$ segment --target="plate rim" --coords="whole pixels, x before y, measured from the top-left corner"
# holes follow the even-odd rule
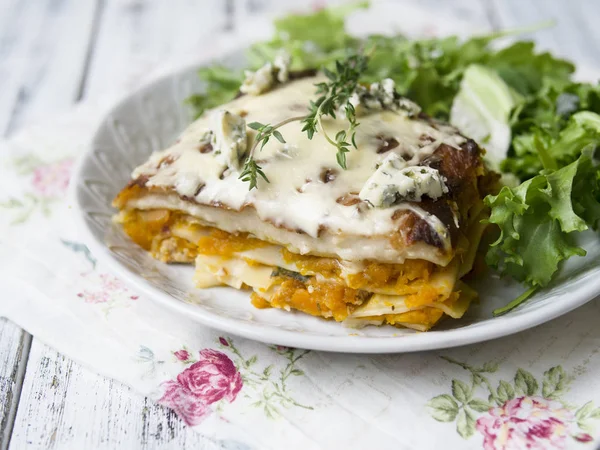
[[[68,200],[73,206],[70,211],[85,243],[96,257],[127,284],[161,306],[177,314],[183,314],[189,319],[215,330],[269,344],[275,344],[320,351],[362,354],[404,353],[445,349],[483,342],[515,334],[548,322],[590,302],[600,294],[600,277],[590,280],[571,295],[569,301],[554,300],[543,307],[523,312],[515,316],[509,315],[493,318],[487,326],[470,329],[466,327],[439,331],[417,332],[409,335],[386,337],[369,337],[352,335],[349,327],[349,334],[342,336],[324,336],[271,327],[227,317],[202,309],[201,305],[189,304],[172,297],[166,292],[152,285],[142,277],[119,262],[111,253],[105,242],[100,241],[93,233],[85,218],[85,209],[78,194],[82,182],[85,163],[94,150],[94,144],[107,118],[133,99],[162,82],[245,49],[239,45],[219,57],[203,58],[164,74],[145,83],[136,89],[125,94],[104,113],[91,136],[84,152],[78,156],[72,174],[67,195]]]

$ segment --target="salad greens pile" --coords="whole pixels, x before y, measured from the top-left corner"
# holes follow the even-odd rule
[[[484,201],[491,211],[489,222],[498,225],[499,237],[488,249],[485,261],[501,273],[527,284],[529,288],[523,295],[494,314],[503,314],[527,299],[533,292],[551,281],[562,261],[576,255],[585,255],[585,250],[574,243],[574,233],[597,227],[600,217],[600,171],[595,163],[594,152],[600,145],[600,84],[577,83],[573,79],[574,65],[547,52],[538,52],[532,42],[519,41],[498,50],[495,44],[498,39],[528,30],[501,32],[464,40],[454,37],[412,40],[400,35],[371,35],[363,39],[350,36],[345,29],[345,17],[356,9],[369,7],[367,1],[335,8],[324,9],[309,15],[291,15],[275,21],[275,35],[272,40],[253,45],[248,52],[249,69],[257,69],[283,49],[292,56],[292,71],[317,68],[335,68],[335,62],[369,49],[369,61],[360,81],[368,83],[390,78],[395,81],[398,92],[419,104],[425,113],[454,124],[488,150],[486,157],[489,167],[502,173],[505,184],[497,195],[489,195]],[[235,97],[244,78],[244,73],[221,67],[200,69],[200,76],[207,84],[206,91],[187,100],[197,115]]]

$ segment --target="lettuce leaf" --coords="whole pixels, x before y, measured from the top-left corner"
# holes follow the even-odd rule
[[[206,84],[205,92],[201,94],[194,94],[186,99],[186,103],[192,108],[195,118],[200,117],[204,111],[230,101],[237,93],[244,79],[243,74],[221,66],[213,66],[199,69],[198,75]]]
[[[292,57],[291,70],[327,67],[332,69],[334,62],[360,50],[370,52],[369,68],[361,81],[368,83],[390,77],[395,81],[399,92],[417,102],[428,115],[448,121],[453,100],[459,90],[460,82],[465,71],[471,64],[481,64],[494,70],[517,92],[529,92],[545,79],[562,79],[572,71],[572,66],[547,54],[536,54],[532,43],[526,43],[527,57],[519,59],[519,50],[524,44],[520,43],[499,51],[492,49],[491,44],[499,38],[518,33],[524,30],[510,30],[472,38],[464,41],[455,36],[414,40],[410,40],[401,35],[372,35],[362,39],[351,36],[345,29],[345,19],[351,13],[368,6],[368,2],[363,1],[324,9],[310,14],[294,14],[275,20],[275,36],[271,40],[252,45],[247,53],[250,69],[256,69],[268,61],[272,61],[279,50],[286,50]],[[218,105],[223,98],[233,98],[238,91],[228,82],[233,79],[242,80],[244,75],[240,72],[219,68],[212,72],[210,68],[200,72],[200,77],[208,83],[207,91],[192,97],[188,102],[193,107],[196,117],[208,108]]]
[[[534,42],[520,41],[491,55],[485,64],[496,71],[505,82],[523,96],[533,95],[539,92],[546,83],[557,83],[569,81],[575,69],[574,65],[568,61],[557,58],[546,52],[536,54]]]
[[[510,114],[514,108],[523,98],[507,85],[504,81],[493,69],[477,64],[472,64],[465,70],[458,93],[454,98],[451,111],[450,122],[465,134],[485,146],[487,152],[484,156],[489,168],[498,171],[501,163],[506,157],[511,141],[511,130],[509,122]]]
[[[585,255],[585,250],[573,244],[571,233],[595,227],[600,219],[600,190],[598,170],[593,161],[593,146],[588,144],[574,162],[555,171],[549,171],[531,178],[515,188],[503,187],[498,195],[486,197],[485,202],[491,209],[490,223],[496,224],[500,230],[500,238],[489,247],[485,261],[500,272],[535,288],[546,286],[559,268],[559,263],[575,255],[580,256]],[[510,310],[520,304],[512,302]],[[501,308],[500,313],[508,312],[508,308]]]
[[[275,20],[275,35],[272,40],[253,44],[246,53],[249,63],[248,69],[255,70],[267,62],[273,60],[278,52],[284,50],[292,56],[291,70],[300,70],[325,66],[345,57],[350,51],[358,49],[360,40],[349,35],[345,29],[345,18],[356,10],[368,7],[369,3],[363,1],[325,9],[307,15],[295,14]],[[186,100],[191,107],[196,119],[206,110],[217,106],[233,99],[238,92],[244,78],[243,72],[218,66],[199,69],[198,75],[206,84],[205,92],[193,95]]]
[[[597,135],[598,128],[592,116],[586,116],[585,111],[600,114],[600,85],[569,82],[554,82],[544,86],[534,97],[530,97],[513,111],[511,120],[513,137],[512,145],[507,158],[501,165],[502,171],[513,173],[523,181],[534,176],[549,163],[552,168],[562,167],[576,159],[584,145],[583,140],[593,141]],[[549,156],[547,150],[559,141],[562,141]],[[552,158],[544,161],[546,155]],[[571,120],[575,115],[579,119]]]
[[[320,68],[346,56],[349,51],[358,49],[360,40],[348,34],[345,28],[345,20],[352,12],[369,7],[369,2],[361,1],[343,5],[325,8],[310,14],[293,14],[274,20],[275,36],[269,41],[255,44],[249,49],[248,54],[251,68],[258,68],[266,62],[273,60],[278,52],[283,50],[289,53],[292,58],[291,70],[301,70],[309,68]]]

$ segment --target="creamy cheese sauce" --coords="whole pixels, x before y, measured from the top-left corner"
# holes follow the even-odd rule
[[[283,144],[272,137],[262,151],[256,151],[255,157],[271,183],[259,179],[258,188],[248,191],[248,183],[238,180],[241,168],[227,167],[215,152],[201,152],[201,139],[210,127],[210,115],[215,111],[208,111],[185,130],[178,141],[169,149],[153,154],[149,161],[133,171],[133,177],[148,175],[147,186],[173,188],[181,195],[194,198],[197,203],[210,205],[216,202],[236,210],[248,205],[253,205],[260,219],[289,229],[302,231],[313,237],[317,237],[320,229],[325,228],[332,234],[344,233],[367,236],[387,234],[395,230],[393,215],[397,209],[410,209],[430,222],[434,229],[439,230],[441,222],[416,206],[404,203],[388,208],[371,208],[364,204],[343,205],[337,200],[349,194],[357,195],[389,152],[395,152],[407,160],[408,165],[416,165],[433,153],[442,142],[458,148],[465,140],[453,127],[436,125],[435,128],[425,121],[392,111],[382,111],[359,117],[356,139],[358,148],[347,153],[347,170],[343,170],[336,162],[336,150],[319,132],[309,141],[299,121],[287,124],[279,129],[287,143]],[[320,77],[311,77],[289,83],[259,96],[243,96],[219,108],[243,116],[247,124],[255,121],[272,125],[289,118],[306,114],[309,100],[315,98],[315,84]],[[327,132],[332,137],[348,125],[346,120],[326,118],[323,123]],[[247,127],[250,148],[256,132]]]

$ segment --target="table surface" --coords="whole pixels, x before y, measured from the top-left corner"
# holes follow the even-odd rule
[[[286,12],[294,9],[297,2],[289,0],[0,0],[0,135],[6,137],[28,124],[69,109],[75,103],[84,99],[93,99],[127,87],[140,75],[139,70],[155,68],[164,60],[193,54],[207,41],[225,37],[260,15]],[[114,381],[101,377],[56,352],[8,321],[0,319],[0,450],[28,448],[129,448],[174,448],[217,449],[216,444],[189,429],[172,413]],[[541,46],[590,66],[600,59],[600,30],[596,22],[600,14],[600,2],[584,0],[451,0],[413,0],[439,14],[454,15],[475,23],[481,28],[496,29],[532,23],[551,18],[558,22],[554,28],[537,33],[535,38]],[[325,1],[313,1],[313,6],[324,5]]]

